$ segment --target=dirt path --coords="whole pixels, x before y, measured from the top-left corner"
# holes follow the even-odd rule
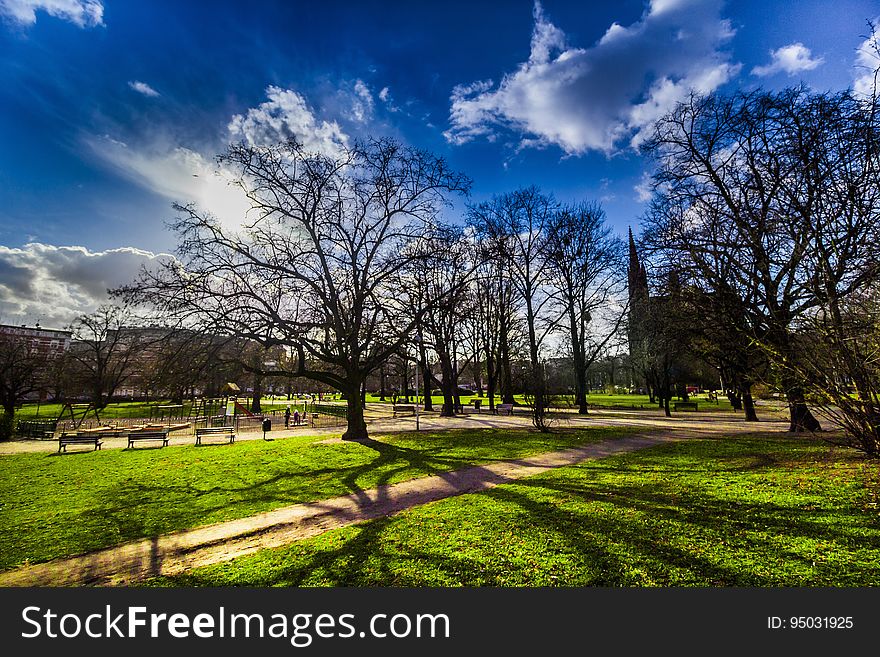
[[[461,494],[479,491],[554,468],[641,449],[668,441],[710,435],[772,429],[769,422],[757,426],[739,422],[684,420],[655,431],[527,458],[469,467],[434,476],[424,477],[312,503],[298,504],[240,519],[124,544],[83,555],[23,567],[0,574],[0,586],[26,586],[127,585],[158,575],[173,575],[195,567],[225,561],[266,548],[277,547],[340,527],[394,514],[418,505]],[[632,417],[621,420],[633,423]]]
[[[596,409],[586,416],[580,416],[573,412],[560,414],[555,422],[560,426],[618,426],[686,429],[712,427],[735,430],[744,423],[739,415],[729,412],[678,413],[671,418],[665,418],[660,410],[648,409],[635,411],[612,409]],[[515,428],[526,429],[532,427],[530,416],[526,410],[520,410],[513,416],[495,415],[488,412],[471,412],[451,418],[441,418],[437,412],[424,414],[418,419],[422,431],[439,431],[464,428]],[[375,404],[368,415],[367,421],[371,437],[415,430],[416,422],[413,416],[392,418],[388,410]],[[0,441],[0,456],[23,453],[57,453],[58,440],[31,440]],[[288,429],[276,429],[269,433],[270,439],[277,440],[295,436],[325,436],[331,440],[340,436],[345,427],[338,426],[323,428],[301,426]],[[181,432],[169,434],[169,446],[192,445],[194,441],[192,433]],[[127,448],[127,438],[103,438],[102,450]],[[259,440],[263,438],[262,431],[240,432],[235,441]],[[776,421],[770,412],[762,408],[760,413],[768,420],[758,426],[762,428]],[[70,446],[69,451],[90,451],[92,446]]]

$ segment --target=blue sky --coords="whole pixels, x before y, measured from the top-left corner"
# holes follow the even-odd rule
[[[367,135],[387,135],[436,152],[474,180],[472,201],[534,183],[563,200],[600,200],[617,232],[638,226],[650,164],[640,157],[636,147],[653,120],[692,90],[706,92],[758,87],[778,88],[803,82],[820,91],[864,85],[867,21],[880,18],[877,2],[667,0],[608,2],[531,1],[357,2],[189,2],[90,0],[0,0],[0,322],[61,325],[104,299],[104,289],[128,279],[140,265],[175,244],[164,223],[172,217],[171,202],[195,201],[234,223],[240,202],[214,174],[213,158],[232,138],[259,142],[293,134],[319,150]]]

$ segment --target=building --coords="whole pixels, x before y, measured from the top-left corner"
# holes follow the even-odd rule
[[[0,325],[0,337],[10,336],[10,338],[30,341],[35,347],[38,353],[52,359],[58,358],[64,355],[70,347],[72,334],[69,330],[46,329],[41,327],[37,324],[33,327],[8,325]]]

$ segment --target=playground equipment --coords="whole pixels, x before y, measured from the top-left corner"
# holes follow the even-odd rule
[[[101,421],[98,408],[92,403],[79,403],[65,402],[58,417],[59,421],[63,420],[66,411],[69,413],[70,419],[74,424],[74,429],[79,429],[88,416],[90,411],[93,412],[94,417],[97,421]],[[82,415],[78,418],[75,416],[78,411],[82,411]]]

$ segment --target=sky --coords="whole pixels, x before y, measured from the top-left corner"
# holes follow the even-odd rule
[[[214,160],[230,142],[268,143],[293,136],[315,151],[330,150],[368,136],[387,136],[437,154],[474,181],[471,196],[455,204],[450,220],[460,219],[466,205],[533,183],[563,202],[600,201],[615,232],[637,231],[648,195],[651,165],[637,150],[653,122],[690,93],[730,92],[805,84],[818,91],[867,90],[871,59],[868,20],[880,24],[880,5],[876,1],[634,0],[591,2],[563,0],[325,1],[0,0],[0,323],[60,327],[107,300],[106,290],[131,280],[142,265],[173,252],[176,237],[167,228],[174,202],[193,202],[233,227],[245,208]]]

